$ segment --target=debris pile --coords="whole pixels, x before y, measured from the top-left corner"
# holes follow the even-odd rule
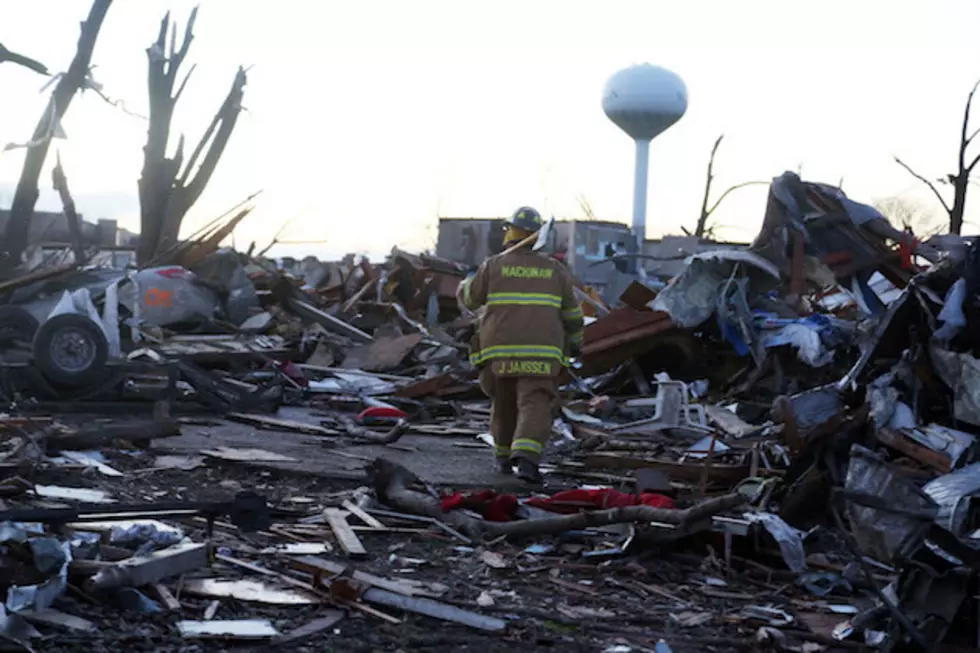
[[[774,180],[762,230],[750,249],[698,255],[659,293],[635,282],[611,308],[582,288],[589,315],[581,364],[568,369],[542,469],[549,484],[537,493],[494,471],[488,413],[465,346],[480,318],[461,313],[454,294],[467,270],[451,261],[394,250],[385,262],[274,261],[218,248],[214,238],[183,244],[172,256],[138,272],[70,266],[42,269],[3,284],[1,388],[11,407],[0,421],[0,526],[4,639],[35,650],[63,642],[153,643],[154,650],[182,650],[188,640],[244,640],[377,651],[404,639],[417,647],[506,649],[577,644],[601,651],[918,650],[980,646],[975,625],[980,543],[980,386],[978,382],[980,251],[969,239],[916,240],[841,192],[786,173]]]

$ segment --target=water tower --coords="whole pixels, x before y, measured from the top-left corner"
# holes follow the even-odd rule
[[[621,70],[610,77],[604,89],[602,103],[606,115],[636,142],[633,214],[633,232],[637,242],[637,251],[641,250],[645,235],[649,151],[650,141],[683,117],[688,103],[686,86],[679,76],[667,69],[649,64],[640,64]]]

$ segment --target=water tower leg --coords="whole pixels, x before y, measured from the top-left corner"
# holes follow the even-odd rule
[[[634,236],[636,240],[636,252],[641,254],[644,240],[645,242],[645,233],[649,155],[650,140],[636,140],[635,171],[633,207],[633,218],[632,223]]]

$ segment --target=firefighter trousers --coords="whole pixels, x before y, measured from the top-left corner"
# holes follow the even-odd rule
[[[480,372],[480,387],[491,400],[491,416],[490,427],[494,442],[494,453],[497,458],[510,458],[523,457],[538,462],[550,437],[557,391],[556,379],[549,377],[518,377],[496,376],[489,365]]]

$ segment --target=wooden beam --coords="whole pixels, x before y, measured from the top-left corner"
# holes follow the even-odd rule
[[[335,508],[327,508],[324,512],[324,516],[334,533],[340,546],[349,557],[365,557],[367,552],[357,535],[351,528],[342,512]]]

